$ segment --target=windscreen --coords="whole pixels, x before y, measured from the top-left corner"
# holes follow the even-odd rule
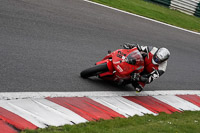
[[[143,63],[144,61],[142,56],[138,50],[136,50],[134,51],[127,56],[126,61],[126,62],[130,64],[139,66],[143,65]]]

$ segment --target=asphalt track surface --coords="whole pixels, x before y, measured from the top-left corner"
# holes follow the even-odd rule
[[[142,45],[151,45],[159,47],[168,47],[171,53],[171,56],[168,62],[168,67],[166,73],[161,78],[146,86],[145,90],[183,90],[187,89],[196,90],[200,90],[200,52],[200,36],[184,31],[146,20],[106,8],[79,0],[0,0],[0,92],[18,92],[41,91],[108,91],[131,90],[131,86],[123,87],[119,87],[113,84],[95,78],[87,79],[82,79],[79,75],[80,71],[93,65],[97,61],[101,59],[107,54],[107,50],[114,50],[120,48],[120,45],[126,42],[135,43]]]

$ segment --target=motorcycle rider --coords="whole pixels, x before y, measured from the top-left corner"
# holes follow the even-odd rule
[[[145,85],[150,83],[154,80],[158,78],[162,75],[163,75],[166,70],[167,64],[167,59],[169,58],[170,54],[169,50],[166,48],[160,48],[149,46],[141,46],[137,44],[132,44],[126,43],[128,44],[124,44],[123,47],[125,49],[131,49],[135,47],[139,48],[138,49],[141,53],[144,59],[144,71],[140,74],[133,73],[131,76],[131,81],[130,81],[135,88],[137,92],[138,92],[142,91]]]

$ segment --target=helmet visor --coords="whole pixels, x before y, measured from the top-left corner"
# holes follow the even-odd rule
[[[161,62],[161,60],[156,54],[153,58],[156,63],[160,64]]]

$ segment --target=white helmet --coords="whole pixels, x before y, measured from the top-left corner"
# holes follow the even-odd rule
[[[169,58],[170,54],[169,50],[166,48],[159,48],[155,54],[154,55],[152,59],[153,64],[159,64],[165,61]]]

